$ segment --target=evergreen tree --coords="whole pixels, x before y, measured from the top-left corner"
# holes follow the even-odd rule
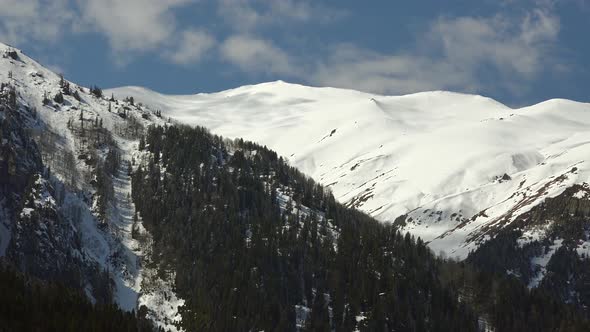
[[[60,92],[59,92],[54,96],[53,100],[57,103],[62,104],[64,103],[64,98],[62,93]]]
[[[97,86],[91,86],[90,91],[91,94],[98,98],[102,98],[103,96],[103,94],[102,89]]]
[[[51,103],[50,98],[49,100],[46,90],[43,95],[43,99],[42,101],[43,105],[49,105]]]

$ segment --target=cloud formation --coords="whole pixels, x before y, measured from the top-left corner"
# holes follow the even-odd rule
[[[181,35],[178,39],[177,47],[165,52],[165,57],[176,64],[183,65],[187,65],[198,62],[215,46],[216,42],[213,36],[206,32],[201,30],[186,30],[181,33]]]
[[[441,16],[433,19],[424,31],[414,33],[415,44],[405,49],[387,53],[365,48],[354,42],[314,45],[313,52],[301,52],[291,38],[280,38],[276,31],[286,31],[289,37],[310,25],[334,23],[348,14],[344,11],[328,8],[308,0],[215,0],[210,3],[216,16],[214,26],[199,26],[197,22],[181,21],[178,14],[187,10],[197,10],[204,2],[195,0],[0,0],[0,38],[12,43],[26,42],[55,43],[63,33],[82,34],[90,33],[102,35],[110,46],[116,60],[123,63],[140,54],[156,54],[166,61],[178,65],[193,65],[205,60],[222,61],[235,70],[260,79],[279,76],[285,79],[295,79],[311,84],[351,88],[380,93],[397,94],[426,90],[445,89],[473,92],[500,86],[516,93],[542,72],[560,67],[554,56],[560,30],[560,21],[553,11],[553,0],[533,0],[528,10],[517,15],[504,10],[486,17],[466,16]]]
[[[543,6],[524,13],[520,16],[495,15],[488,17],[440,17],[433,21],[425,32],[415,36],[417,43],[411,48],[397,53],[381,53],[349,43],[324,46],[322,57],[317,54],[295,56],[271,41],[254,36],[235,35],[222,43],[220,51],[224,59],[248,74],[280,74],[287,77],[300,79],[312,84],[351,88],[386,94],[401,94],[419,91],[447,89],[469,92],[477,92],[499,83],[484,80],[484,71],[492,71],[504,87],[518,93],[523,81],[534,79],[541,72],[559,66],[552,57],[560,29],[559,19]],[[260,19],[257,13],[241,12],[256,19],[243,19],[242,24],[252,24]],[[303,11],[299,16],[303,19],[307,18]],[[238,0],[242,5],[250,1]]]
[[[279,25],[283,26],[291,24],[298,24],[311,22],[318,23],[324,23],[333,22],[347,15],[346,11],[333,8],[324,7],[315,2],[307,0],[217,0],[218,4],[218,15],[227,25],[241,32],[261,29]]]
[[[560,28],[559,19],[546,11],[536,9],[517,19],[499,15],[491,17],[474,17],[440,18],[435,21],[424,35],[416,37],[419,41],[414,48],[404,53],[386,54],[378,53],[348,45],[335,47],[328,58],[320,62],[312,79],[316,84],[355,88],[381,93],[403,93],[436,89],[448,89],[475,92],[487,85],[481,76],[482,71],[491,69],[510,86],[517,82],[533,78],[542,71],[557,65],[553,62],[552,55]]]
[[[25,40],[31,40],[37,42],[55,42],[59,38],[61,33],[68,28],[73,16],[73,14],[69,8],[69,0],[0,0],[0,37],[6,42],[15,44]]]
[[[293,75],[296,69],[292,66],[290,57],[286,52],[277,47],[271,42],[266,40],[244,35],[237,35],[229,38],[221,45],[220,52],[223,58],[245,72],[253,73],[286,74]]]
[[[142,51],[152,49],[166,43],[179,28],[173,10],[191,3],[189,0],[83,0],[77,0],[82,18],[79,27],[82,31],[86,30],[99,32],[105,36],[115,51]]]
[[[118,60],[149,52],[156,52],[173,63],[182,64],[199,61],[215,44],[215,38],[204,30],[189,26],[184,26],[178,22],[177,11],[197,3],[197,0],[0,0],[0,38],[7,42],[16,44],[33,40],[39,43],[54,43],[67,34],[97,33],[104,36]]]

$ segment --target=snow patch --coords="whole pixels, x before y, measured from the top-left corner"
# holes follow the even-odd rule
[[[155,271],[146,271],[145,279],[151,282],[149,288],[145,289],[139,298],[139,307],[146,305],[148,309],[147,317],[151,319],[157,326],[173,332],[183,331],[176,325],[180,323],[182,318],[179,312],[179,308],[184,305],[184,300],[177,297],[173,287],[174,279],[174,274],[170,273],[165,281],[157,276]]]
[[[534,242],[538,242],[547,237],[547,233],[550,229],[554,222],[554,221],[550,220],[545,224],[540,226],[536,226],[528,229],[524,231],[521,237],[517,239],[517,243],[520,248],[524,247],[527,244]]]
[[[580,190],[574,194],[573,195],[572,197],[579,199],[580,199],[588,198],[588,192],[585,190]]]
[[[531,279],[528,286],[529,288],[533,288],[537,287],[546,275],[546,267],[548,263],[553,255],[562,245],[564,239],[556,239],[553,243],[549,248],[549,250],[543,255],[535,257],[531,260],[531,264],[538,269],[537,274],[533,277]]]

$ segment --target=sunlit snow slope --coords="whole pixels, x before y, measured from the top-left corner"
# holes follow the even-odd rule
[[[163,95],[140,87],[126,87],[106,91],[120,98],[129,96],[184,123],[208,127],[215,133],[228,137],[249,139],[266,145],[289,159],[292,164],[330,188],[338,200],[365,211],[383,221],[400,223],[408,230],[428,241],[432,249],[462,258],[495,230],[548,197],[557,195],[570,185],[587,181],[590,169],[587,159],[590,155],[590,105],[566,100],[551,100],[530,107],[512,109],[491,99],[480,96],[437,91],[401,96],[383,96],[342,89],[306,87],[278,81],[209,94],[181,96]]]

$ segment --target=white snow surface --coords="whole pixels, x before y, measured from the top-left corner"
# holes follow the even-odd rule
[[[463,258],[482,241],[488,239],[490,227],[503,225],[545,199],[561,193],[567,186],[589,180],[590,166],[586,160],[590,153],[590,104],[558,99],[551,100],[528,107],[513,109],[487,97],[441,91],[425,92],[402,96],[384,96],[343,89],[310,87],[277,81],[238,88],[217,93],[188,95],[165,95],[140,87],[124,87],[106,91],[120,98],[129,96],[183,123],[207,127],[217,134],[232,138],[240,137],[266,145],[288,159],[291,164],[331,189],[338,200],[359,208],[384,222],[390,222],[407,213],[412,220],[403,228],[428,241],[432,250],[445,252],[449,256]]]
[[[111,214],[111,221],[117,237],[119,240],[119,247],[117,251],[117,258],[120,263],[120,267],[116,271],[118,278],[116,278],[117,287],[116,300],[122,308],[128,311],[136,309],[138,305],[138,299],[141,293],[141,285],[142,277],[141,260],[143,252],[138,241],[132,238],[133,219],[135,208],[133,203],[130,197],[131,193],[131,181],[130,177],[127,173],[127,166],[131,159],[130,154],[132,142],[121,138],[117,138],[118,144],[122,151],[120,164],[117,176],[113,179],[116,205]]]

